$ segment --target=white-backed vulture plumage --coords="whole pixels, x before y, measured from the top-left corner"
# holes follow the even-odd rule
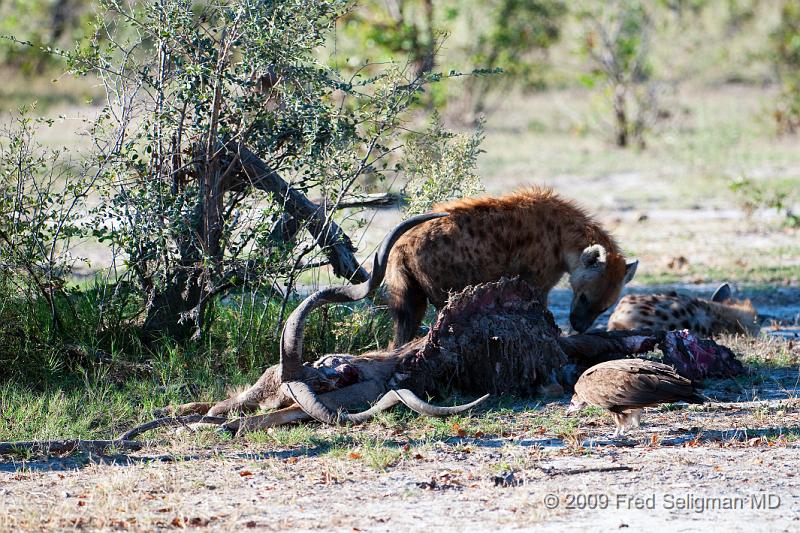
[[[574,388],[575,392],[567,412],[575,412],[589,405],[606,409],[613,414],[616,426],[614,437],[623,436],[627,427],[638,427],[641,413],[644,407],[681,401],[689,403],[703,403],[704,399],[696,390],[691,380],[679,375],[671,366],[643,359],[618,359],[597,364],[584,372],[578,380]]]

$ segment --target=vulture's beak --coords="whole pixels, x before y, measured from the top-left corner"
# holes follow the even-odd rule
[[[576,413],[585,407],[585,405],[583,402],[577,401],[573,399],[570,404],[566,412],[568,414]]]

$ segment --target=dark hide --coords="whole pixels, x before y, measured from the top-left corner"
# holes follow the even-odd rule
[[[695,381],[710,378],[728,378],[744,374],[744,366],[727,347],[717,344],[714,340],[697,338],[687,330],[681,331],[671,331],[665,334],[659,346],[663,353],[663,362],[672,365],[680,375]]]

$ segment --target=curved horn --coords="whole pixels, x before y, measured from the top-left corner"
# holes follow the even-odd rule
[[[417,413],[437,417],[443,417],[461,413],[470,409],[484,402],[491,395],[487,394],[469,403],[453,406],[436,406],[424,401],[411,391],[407,389],[399,389],[393,391],[408,408]]]
[[[304,382],[288,382],[282,384],[281,390],[294,400],[301,409],[312,418],[326,424],[335,425],[349,422],[356,424],[368,421],[382,411],[394,406],[401,401],[392,391],[384,395],[369,409],[363,412],[350,414],[340,410],[334,410],[323,404],[310,386]]]
[[[303,328],[309,314],[315,309],[327,303],[346,302],[351,302],[359,300],[365,297],[380,285],[385,274],[389,253],[392,247],[402,234],[412,228],[429,220],[446,216],[448,213],[429,213],[412,217],[404,221],[394,228],[384,239],[374,259],[373,268],[368,280],[360,284],[325,288],[318,291],[308,297],[291,313],[286,322],[281,336],[280,353],[280,377],[282,382],[298,381],[303,379],[302,351],[303,347]]]
[[[334,425],[346,423],[358,424],[368,421],[381,412],[401,402],[415,412],[431,416],[441,417],[461,413],[474,407],[486,400],[489,396],[488,394],[468,404],[446,407],[436,406],[425,402],[408,389],[391,390],[385,394],[368,410],[357,413],[348,413],[340,410],[336,412],[321,402],[310,386],[303,382],[291,382],[282,384],[282,390],[295,401],[306,414],[323,423]]]

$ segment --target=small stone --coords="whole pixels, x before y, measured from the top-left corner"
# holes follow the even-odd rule
[[[508,472],[503,472],[498,475],[492,477],[492,482],[493,480],[495,486],[509,487],[522,485],[523,484],[522,480],[518,480],[515,476],[513,471],[506,471]]]

